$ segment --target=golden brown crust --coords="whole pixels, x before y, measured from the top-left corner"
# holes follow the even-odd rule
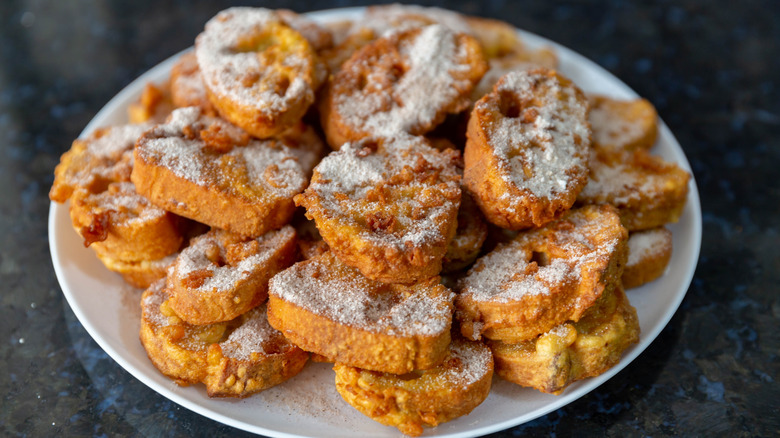
[[[318,57],[307,40],[297,31],[290,27],[273,11],[261,8],[241,8],[237,7],[221,11],[205,25],[205,29],[196,40],[196,54],[209,100],[223,117],[258,138],[267,138],[280,133],[299,121],[314,101],[314,92],[325,77],[326,70],[318,71]]]
[[[442,262],[442,273],[449,273],[455,272],[470,266],[477,257],[488,234],[488,227],[481,212],[476,204],[468,194],[463,192],[457,218],[457,227],[455,236],[450,242]]]
[[[464,185],[473,196],[489,221],[503,228],[519,229],[543,225],[559,217],[574,204],[577,195],[587,182],[588,162],[590,151],[590,130],[587,119],[587,102],[584,95],[571,81],[552,70],[536,69],[529,71],[518,71],[507,74],[496,85],[493,91],[476,103],[468,124],[466,147],[464,153]]]
[[[383,424],[396,427],[406,435],[419,436],[423,431],[422,425],[433,427],[469,413],[487,398],[490,390],[493,372],[493,362],[489,349],[483,344],[454,338],[441,365],[428,370],[398,375],[363,370],[338,363],[334,367],[336,374],[336,388],[345,401],[372,419]]]
[[[618,284],[625,264],[627,233],[613,207],[603,205],[573,210],[562,218],[542,228],[521,233],[510,243],[498,246],[494,251],[479,259],[459,285],[460,293],[456,299],[456,316],[460,323],[462,335],[476,340],[480,336],[506,342],[518,342],[530,339],[568,320],[577,321],[583,314],[603,293],[607,293]]]
[[[289,222],[294,210],[293,196],[303,190],[307,183],[307,175],[320,153],[321,145],[318,139],[316,144],[288,144],[286,139],[253,140],[242,130],[221,120],[203,115],[197,106],[175,110],[168,122],[145,133],[139,140],[134,152],[135,162],[131,178],[139,192],[164,209],[206,224],[246,236],[259,236],[270,230],[277,229]]]
[[[330,154],[315,169],[311,183],[304,193],[295,198],[296,204],[306,208],[307,216],[315,220],[320,233],[331,249],[343,262],[360,270],[366,277],[384,282],[408,283],[438,275],[447,246],[455,234],[457,211],[461,199],[457,165],[460,161],[459,152],[452,150],[440,151],[430,148],[422,137],[405,136],[392,139],[368,139],[344,145],[341,150]]]
[[[151,204],[148,199],[136,193],[132,182],[110,183],[107,190],[94,195],[85,189],[77,189],[71,197],[70,214],[74,229],[83,237],[85,246],[91,246],[100,256],[130,263],[163,258],[178,251],[183,241],[180,218]]]
[[[607,203],[617,207],[624,225],[630,231],[635,231],[659,227],[667,223],[677,222],[686,203],[690,174],[675,164],[651,155],[643,149],[637,149],[633,151],[609,150],[598,148],[591,161],[590,177],[588,183],[578,196],[577,203],[581,205]]]
[[[528,70],[532,70],[541,67],[549,69],[558,69],[558,59],[556,53],[553,48],[547,46],[532,50],[520,43],[512,51],[501,55],[501,56],[489,59],[489,68],[476,87],[472,90],[471,99],[475,102],[490,92],[501,77],[513,71]]]
[[[452,292],[438,283],[438,277],[409,286],[376,282],[363,277],[359,272],[341,263],[332,253],[328,252],[296,264],[274,277],[269,284],[268,318],[272,326],[279,330],[293,343],[303,349],[345,364],[371,370],[402,374],[417,369],[426,369],[438,365],[444,358],[450,338]]]
[[[593,130],[593,140],[594,146],[605,149],[616,150],[650,149],[656,141],[658,129],[657,120],[657,113],[653,105],[645,99],[621,100],[613,99],[606,96],[593,95],[589,97],[590,106],[589,119]]]
[[[173,264],[167,280],[170,295],[169,304],[172,310],[187,323],[200,325],[231,320],[264,302],[267,298],[268,282],[272,276],[291,265],[295,260],[297,247],[295,230],[288,225],[279,230],[269,232],[256,239],[249,239],[224,231],[215,229],[193,239],[188,247],[184,249]]]
[[[187,385],[201,382],[205,384],[210,397],[244,397],[289,379],[300,371],[308,358],[308,354],[287,342],[281,334],[268,325],[264,307],[257,308],[231,321],[204,325],[191,325],[178,318],[168,304],[165,282],[161,280],[154,283],[143,295],[141,300],[142,312],[140,339],[150,359],[157,369],[180,385]]]
[[[522,386],[531,387],[546,393],[559,394],[572,382],[586,378],[600,375],[619,362],[624,351],[638,341],[640,330],[636,311],[630,304],[621,287],[617,287],[602,299],[577,322],[563,324],[535,339],[516,344],[506,344],[499,341],[490,341],[488,344],[493,352],[497,374],[503,378]]]
[[[430,131],[443,121],[447,114],[460,112],[469,105],[469,94],[487,68],[478,43],[468,35],[454,33],[443,26],[436,25],[389,34],[363,47],[352,55],[335,75],[327,88],[320,105],[321,119],[328,143],[336,150],[345,142],[358,140],[370,136],[391,136],[398,133],[421,135]]]
[[[113,258],[109,255],[103,254],[96,254],[106,268],[121,275],[124,281],[134,287],[141,289],[146,289],[153,283],[158,280],[166,277],[168,268],[175,260],[178,253],[175,253],[160,259],[152,260],[143,260],[135,262],[128,262]]]
[[[628,243],[628,259],[622,277],[623,284],[626,289],[635,288],[652,281],[662,276],[668,264],[672,254],[673,237],[671,232],[663,227],[630,233]]]

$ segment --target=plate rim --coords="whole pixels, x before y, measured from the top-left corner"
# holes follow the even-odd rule
[[[436,436],[453,438],[489,434],[522,424],[547,414],[577,400],[598,387],[628,366],[652,344],[674,316],[687,293],[697,267],[701,248],[702,230],[702,215],[698,187],[688,159],[673,133],[659,116],[659,139],[664,138],[670,142],[669,146],[675,162],[691,174],[688,197],[683,216],[690,215],[689,219],[692,227],[689,241],[694,245],[685,249],[691,251],[682,281],[678,286],[680,290],[668,304],[662,318],[658,319],[649,331],[644,328],[639,342],[622,355],[620,362],[601,375],[570,385],[569,390],[552,402],[530,412],[507,420],[453,433],[431,434],[435,429],[426,429],[426,436]],[[68,304],[81,324],[97,344],[128,373],[162,396],[194,412],[216,421],[248,432],[286,438],[309,436],[289,433],[246,423],[218,413],[160,385],[144,372],[136,368],[104,338],[80,307],[76,305],[76,298],[68,285],[68,278],[58,252],[58,226],[57,217],[63,214],[59,209],[66,209],[69,205],[50,202],[48,225],[49,248],[56,277]],[[100,127],[109,114],[113,113],[150,80],[160,75],[160,70],[168,71],[181,55],[193,48],[189,47],[171,56],[145,72],[125,86],[100,109],[80,133],[80,138]],[[639,97],[635,91],[614,75],[593,61],[561,44],[522,29],[516,28],[524,42],[530,42],[530,46],[547,45],[552,46],[562,59],[570,60],[572,65],[585,66],[597,75],[609,79],[624,97]],[[308,12],[304,14],[319,21],[353,18],[363,11],[364,7],[330,9]],[[396,430],[388,428],[390,435]]]

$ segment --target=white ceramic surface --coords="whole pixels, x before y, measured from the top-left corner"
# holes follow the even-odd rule
[[[50,249],[54,268],[64,294],[73,311],[89,333],[102,348],[127,371],[160,394],[185,407],[219,422],[248,431],[276,437],[320,436],[331,437],[402,437],[396,429],[378,424],[349,407],[335,391],[333,372],[327,364],[309,364],[302,373],[290,381],[244,400],[209,399],[201,385],[181,388],[156,370],[148,359],[138,339],[140,312],[137,305],[141,293],[125,285],[119,276],[105,269],[90,249],[85,249],[70,223],[67,205],[51,204],[49,220]],[[577,399],[612,377],[638,356],[655,339],[671,318],[685,295],[696,267],[701,239],[701,213],[699,197],[695,181],[691,180],[688,201],[679,223],[670,226],[674,236],[674,252],[668,270],[662,278],[643,287],[627,291],[630,301],[637,309],[642,332],[640,342],[627,351],[619,364],[601,376],[574,383],[558,397],[523,388],[496,378],[490,397],[469,415],[427,430],[423,436],[462,437],[486,434],[521,424],[557,409]],[[587,92],[597,92],[619,98],[631,98],[637,96],[629,87],[597,65],[578,54],[539,36],[519,31],[528,46],[552,45],[560,58],[560,70]],[[145,83],[164,81],[177,55],[157,66],[130,84],[109,102],[86,127],[82,137],[101,126],[126,123],[126,107],[139,96]],[[666,125],[661,122],[658,142],[653,152],[690,170],[690,166],[680,146]],[[356,17],[361,9],[319,11],[309,15],[322,21]]]

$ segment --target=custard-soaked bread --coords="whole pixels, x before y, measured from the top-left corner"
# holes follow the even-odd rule
[[[92,193],[98,193],[106,190],[111,182],[129,181],[133,165],[132,155],[135,142],[151,125],[142,124],[138,125],[131,124],[97,129],[86,138],[74,140],[71,149],[64,153],[54,171],[55,177],[49,196],[51,200],[60,203],[66,202],[77,188],[82,188]]]
[[[323,144],[314,136],[308,139],[316,143],[301,142],[295,145],[283,139],[254,140],[243,130],[220,119],[203,115],[199,107],[176,109],[166,124],[159,125],[145,133],[137,142],[132,178],[138,191],[162,208],[203,223],[246,236],[259,236],[270,230],[277,229],[289,222],[294,210],[292,197],[303,190],[307,183],[307,175],[320,153]]]
[[[147,123],[158,123],[163,122],[174,108],[174,104],[172,99],[170,83],[155,84],[150,82],[146,84],[139,99],[129,105],[127,109],[129,122],[134,124]]]
[[[673,241],[672,233],[664,227],[630,233],[628,243],[628,259],[622,277],[623,284],[626,289],[635,288],[652,281],[662,276],[671,257]]]
[[[147,199],[136,192],[132,183],[128,182],[110,183],[106,191],[94,194],[84,189],[77,189],[71,197],[70,214],[74,229],[83,237],[85,246],[91,246],[99,255],[127,262],[135,262],[158,259],[174,253],[180,249],[183,239],[180,229],[180,217],[155,206]]]
[[[423,137],[400,135],[395,138],[370,138],[347,144],[321,161],[314,171],[311,183],[304,193],[294,198],[297,204],[306,208],[307,216],[315,220],[319,232],[335,254],[345,263],[358,269],[368,278],[385,282],[409,283],[437,275],[441,269],[441,262],[457,228],[456,218],[460,199],[459,171],[460,153],[454,150],[438,151],[430,147]]]
[[[458,287],[460,293],[456,299],[456,316],[460,323],[462,335],[472,339],[479,339],[480,335],[490,339],[513,343],[531,339],[567,321],[578,321],[583,314],[602,294],[614,289],[620,280],[627,255],[626,243],[628,235],[613,207],[602,205],[573,210],[562,218],[541,228],[522,232],[511,242],[500,245],[490,253],[480,258],[461,281]]]
[[[390,136],[402,133],[421,135],[430,131],[443,121],[447,114],[460,112],[468,106],[470,93],[487,68],[478,43],[467,34],[456,34],[439,24],[390,34],[371,43],[354,53],[334,76],[320,105],[321,119],[328,143],[336,150],[345,142],[358,140],[368,136]]]
[[[596,147],[612,150],[650,149],[655,142],[658,130],[657,121],[658,116],[654,107],[650,102],[644,99],[620,100],[598,95],[590,95],[589,99],[590,105],[589,119],[593,132],[593,142]]]
[[[169,306],[178,316],[190,324],[207,324],[231,320],[262,303],[267,299],[268,282],[271,277],[294,262],[296,255],[296,231],[290,226],[285,226],[281,230],[269,232],[257,238],[244,238],[235,234],[216,229],[193,239],[188,247],[183,250],[171,268],[167,281],[170,294]]]
[[[587,181],[590,146],[590,129],[587,119],[587,102],[584,95],[571,81],[551,69],[511,72],[500,80],[491,92],[476,103],[469,120],[465,153],[464,184],[473,196],[489,221],[503,228],[519,229],[543,225],[559,217],[574,204],[576,197]]]
[[[204,30],[196,39],[196,54],[209,99],[223,117],[257,137],[265,138],[278,134],[300,120],[314,100],[314,93],[324,76],[318,70],[318,58],[308,41],[300,33],[284,23],[276,12],[261,8],[236,7],[221,11],[207,23]]]
[[[450,339],[453,293],[439,283],[439,278],[435,277],[412,285],[387,284],[367,279],[356,270],[340,262],[331,251],[296,264],[272,278],[269,285],[268,319],[272,326],[279,330],[293,343],[303,349],[347,365],[372,370],[399,374],[436,366],[444,359]]]
[[[690,174],[677,165],[652,155],[642,149],[632,151],[610,150],[597,148],[592,160],[589,181],[577,199],[578,204],[598,204],[607,203],[617,207],[624,225],[630,231],[655,228],[671,222],[677,222],[686,203]]]
[[[181,320],[168,305],[168,297],[164,280],[158,280],[144,293],[141,300],[142,312],[140,335],[141,342],[153,364],[164,374],[183,386],[203,382],[210,397],[244,397],[283,382],[300,372],[307,360],[308,354],[286,341],[282,334],[268,325],[265,306],[256,308],[230,321],[204,325],[192,325]]]
[[[170,76],[171,100],[175,107],[182,108],[193,106],[200,107],[204,114],[214,116],[218,113],[215,108],[211,103],[208,98],[202,75],[198,65],[196,56],[194,52],[189,52],[182,55],[177,62],[172,68]]]
[[[522,386],[531,387],[546,393],[559,394],[572,382],[586,378],[600,375],[619,362],[624,351],[638,341],[640,329],[636,311],[630,304],[622,288],[618,286],[604,296],[576,322],[568,322],[555,327],[537,338],[516,344],[508,344],[497,341],[488,341],[494,357],[496,373],[503,378]]]
[[[477,258],[488,233],[488,227],[481,212],[476,204],[468,194],[463,192],[457,218],[457,227],[455,236],[449,244],[442,263],[442,272],[447,273],[451,273],[468,267]]]
[[[336,388],[345,401],[372,419],[383,424],[396,427],[406,435],[415,436],[422,434],[424,425],[433,427],[469,413],[487,398],[491,387],[493,371],[493,362],[490,350],[483,344],[454,338],[448,349],[447,355],[442,364],[432,369],[399,375],[364,370],[338,363],[334,367],[336,374]]]

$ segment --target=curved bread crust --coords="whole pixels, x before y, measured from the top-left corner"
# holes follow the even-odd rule
[[[319,84],[317,68],[318,58],[308,41],[297,31],[285,24],[275,11],[259,8],[236,7],[221,11],[207,23],[204,30],[196,39],[196,55],[209,99],[223,117],[259,138],[267,138],[282,132],[300,120],[314,100],[314,93]]]
[[[618,100],[598,95],[590,95],[589,100],[590,104],[589,119],[593,132],[593,142],[596,147],[612,150],[650,149],[655,142],[658,130],[657,119],[657,113],[653,105],[645,99]]]
[[[500,245],[493,251],[479,259],[459,285],[460,293],[456,299],[456,316],[460,323],[462,335],[476,340],[481,336],[506,342],[518,342],[530,339],[567,321],[578,321],[583,314],[603,293],[607,293],[619,284],[626,258],[627,231],[621,225],[617,214],[611,206],[603,205],[573,210],[562,218],[542,228],[521,233],[509,243]]]
[[[261,306],[231,321],[205,325],[191,325],[178,318],[168,305],[165,282],[161,280],[154,283],[142,296],[141,341],[151,361],[161,372],[181,385],[185,385],[202,382],[206,385],[209,396],[219,396],[244,397],[282,382],[297,374],[306,362],[309,355],[286,341],[283,336],[268,325],[265,308]]]
[[[166,124],[159,125],[145,133],[138,141],[134,154],[135,161],[132,175],[137,191],[162,208],[206,224],[246,236],[259,236],[270,230],[277,229],[289,222],[294,210],[292,197],[304,189],[307,183],[307,175],[320,153],[321,142],[292,144],[285,139],[253,140],[242,130],[220,119],[203,115],[197,106],[175,110]]]
[[[549,69],[556,69],[558,66],[558,58],[553,48],[547,46],[532,50],[524,46],[520,40],[518,43],[511,51],[489,59],[489,68],[478,84],[471,93],[471,99],[476,102],[481,98],[491,92],[496,83],[504,76],[509,73],[515,71],[536,69],[541,67]]]
[[[180,230],[180,218],[173,214],[151,204],[148,199],[136,193],[134,186],[131,182],[111,183],[105,191],[93,195],[85,189],[77,189],[71,197],[70,214],[74,229],[85,239],[85,246],[91,246],[99,256],[130,263],[160,259],[178,251],[183,241],[183,236]]]
[[[54,169],[55,179],[49,194],[51,200],[60,203],[66,202],[77,188],[82,188],[91,193],[98,193],[106,190],[111,182],[129,181],[133,165],[132,154],[136,141],[151,125],[142,124],[138,125],[131,124],[96,129],[88,138],[75,140],[69,150],[62,155],[60,162]]]
[[[408,283],[438,275],[448,245],[455,234],[457,226],[456,219],[460,199],[459,152],[452,150],[438,151],[430,147],[423,137],[402,136],[391,139],[366,139],[344,145],[341,150],[331,153],[315,168],[311,183],[304,193],[294,198],[297,204],[306,208],[307,216],[315,220],[320,233],[331,249],[343,262],[360,270],[366,277],[384,282]]]
[[[588,160],[590,153],[590,129],[587,119],[587,102],[583,93],[571,81],[552,70],[537,70],[511,72],[498,81],[493,91],[477,102],[469,120],[464,158],[464,185],[471,193],[490,222],[504,228],[519,229],[543,225],[559,217],[574,204],[577,195],[587,182]]]
[[[372,419],[383,424],[396,427],[406,435],[419,436],[423,431],[422,425],[433,427],[469,413],[487,398],[491,387],[493,371],[493,362],[490,350],[484,344],[455,338],[449,346],[446,358],[439,366],[428,370],[399,375],[368,371],[338,363],[334,367],[336,374],[336,388],[345,401]]]
[[[175,260],[179,253],[175,253],[156,260],[143,260],[135,262],[128,262],[113,258],[109,255],[103,254],[96,254],[106,268],[121,275],[124,281],[134,287],[141,289],[147,289],[156,281],[165,278],[169,267]]]
[[[572,382],[586,378],[600,375],[619,362],[624,351],[638,341],[640,330],[636,311],[630,304],[621,287],[617,287],[613,291],[606,295],[576,323],[564,323],[535,339],[516,344],[506,344],[499,341],[488,342],[494,356],[496,373],[503,378],[520,385],[534,388],[540,391],[553,394],[559,394]]]
[[[194,52],[189,52],[182,55],[175,65],[172,68],[170,76],[171,99],[174,105],[179,108],[194,106],[200,107],[205,115],[215,116],[217,113],[215,108],[211,103],[208,98],[202,76],[197,62],[197,58]]]
[[[174,108],[171,94],[170,81],[161,84],[157,84],[150,82],[146,84],[139,99],[128,106],[127,110],[129,122],[134,124],[149,123],[160,123],[164,121]]]
[[[231,320],[264,302],[267,297],[268,282],[272,276],[291,265],[295,260],[297,248],[295,230],[290,226],[285,226],[281,230],[269,232],[256,239],[249,239],[216,229],[193,239],[188,247],[184,249],[173,264],[167,281],[170,294],[169,306],[178,316],[190,324],[207,324]]]
[[[455,236],[449,244],[446,253],[442,262],[442,273],[452,273],[470,266],[479,254],[480,250],[488,235],[488,227],[481,212],[476,204],[468,194],[463,193],[461,199],[461,204],[458,211],[457,220],[457,227]]]
[[[630,233],[628,243],[628,259],[622,277],[623,284],[626,289],[635,288],[652,281],[662,276],[668,264],[672,254],[673,237],[671,232],[663,227]]]
[[[453,293],[439,283],[438,277],[412,285],[385,284],[365,278],[357,271],[341,263],[330,251],[296,264],[272,278],[269,285],[268,319],[271,325],[282,332],[289,340],[303,349],[341,363],[365,369],[401,374],[417,369],[426,369],[438,365],[443,360],[449,344]]]
[[[667,223],[677,222],[686,203],[690,174],[675,164],[651,155],[643,149],[631,151],[609,150],[598,148],[591,161],[590,177],[586,186],[578,196],[577,203],[581,205],[607,203],[617,207],[624,225],[629,231],[635,231],[659,227]]]
[[[460,112],[469,105],[469,94],[487,68],[478,43],[468,35],[454,33],[439,24],[390,34],[367,45],[354,53],[335,75],[330,83],[320,106],[321,119],[328,143],[337,150],[344,142],[354,141],[370,136],[391,136],[401,133],[421,135],[431,130],[443,121],[447,114]]]

